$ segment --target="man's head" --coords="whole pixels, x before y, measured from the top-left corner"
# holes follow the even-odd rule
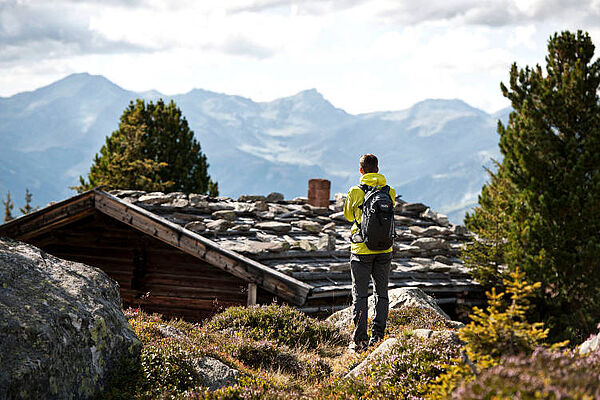
[[[360,170],[361,174],[374,173],[379,172],[378,164],[378,160],[376,156],[372,154],[364,154],[360,159],[359,166],[360,164]]]

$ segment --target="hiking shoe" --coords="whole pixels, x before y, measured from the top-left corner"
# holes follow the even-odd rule
[[[368,347],[372,347],[376,345],[378,343],[383,339],[383,337],[375,336],[371,336],[371,337],[368,343]]]
[[[367,350],[368,345],[366,341],[360,341],[358,342],[351,342],[348,347],[348,349],[357,353],[361,353]]]

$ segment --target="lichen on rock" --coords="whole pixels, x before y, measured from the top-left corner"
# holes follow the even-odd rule
[[[112,373],[124,359],[136,359],[139,355],[141,345],[121,309],[121,300],[117,283],[100,270],[83,264],[60,259],[44,252],[33,246],[9,239],[0,238],[0,338],[0,398],[12,398],[83,399],[95,396],[103,390],[110,379]]]

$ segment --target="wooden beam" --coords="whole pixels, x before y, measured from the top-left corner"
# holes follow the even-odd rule
[[[249,306],[258,304],[257,303],[257,285],[253,283],[249,283],[248,286],[248,294],[247,305]]]
[[[94,192],[87,192],[80,195],[60,202],[44,208],[35,212],[19,217],[3,225],[0,225],[0,236],[7,236],[19,240],[26,241],[26,240],[85,217],[94,213]]]

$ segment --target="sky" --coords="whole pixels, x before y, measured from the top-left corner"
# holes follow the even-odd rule
[[[600,45],[600,0],[303,0],[4,0],[0,0],[0,96],[5,97],[44,86],[75,72],[86,72],[104,76],[125,89],[137,91],[156,90],[168,95],[184,93],[196,88],[248,97],[256,101],[268,101],[314,87],[336,106],[354,114],[376,111],[405,109],[419,101],[430,98],[461,99],[490,113],[510,105],[499,89],[500,82],[508,82],[510,64],[516,62],[519,66],[543,64],[549,37],[556,32],[581,29],[588,32],[595,44]]]

